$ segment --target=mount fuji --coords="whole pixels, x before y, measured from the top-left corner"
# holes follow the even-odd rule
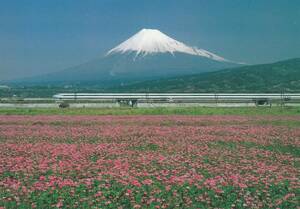
[[[76,84],[95,83],[100,86],[115,85],[119,85],[128,82],[133,82],[154,79],[164,78],[181,75],[188,75],[219,70],[229,67],[239,66],[240,64],[236,63],[203,49],[189,46],[170,37],[156,29],[143,29],[125,41],[110,50],[103,56],[77,66],[66,69],[58,72],[23,80],[23,82],[32,83],[39,83]]]
[[[227,60],[219,56],[205,50],[190,47],[166,35],[158,30],[154,29],[143,29],[133,36],[116,47],[110,50],[107,54],[108,55],[115,53],[119,53],[123,54],[127,52],[135,52],[137,57],[140,55],[145,56],[150,54],[161,53],[169,53],[173,55],[177,52],[178,53],[183,53],[196,56],[200,56],[212,59],[218,61],[222,61],[226,62]]]

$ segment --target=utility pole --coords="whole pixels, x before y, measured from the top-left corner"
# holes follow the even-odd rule
[[[284,106],[284,99],[285,101],[284,94],[284,89],[282,89],[281,94],[281,108],[285,107]]]
[[[217,107],[218,105],[218,95],[215,91],[215,101]]]

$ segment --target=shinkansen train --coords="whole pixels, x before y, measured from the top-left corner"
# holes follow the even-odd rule
[[[82,100],[87,101],[100,101],[123,102],[129,102],[133,104],[140,102],[174,102],[172,103],[180,102],[216,102],[254,102],[258,104],[268,104],[274,101],[291,102],[300,102],[300,93],[214,93],[151,93],[60,93],[53,96],[57,101],[66,101],[70,100],[74,101],[78,101]]]

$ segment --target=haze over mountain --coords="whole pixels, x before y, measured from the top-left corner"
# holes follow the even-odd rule
[[[106,55],[88,62],[59,72],[31,78],[18,80],[19,82],[28,83],[32,83],[47,84],[51,83],[58,84],[79,84],[89,82],[97,82],[104,85],[121,84],[132,81],[138,81],[161,78],[179,75],[186,75],[205,72],[209,72],[229,67],[238,66],[239,64],[228,60],[207,50],[191,47],[168,36],[158,30],[152,29],[143,29],[119,45],[108,51]]]
[[[59,92],[73,92],[89,93],[110,92],[175,92],[179,93],[184,92],[211,93],[237,93],[247,92],[250,93],[263,93],[274,92],[278,93],[282,91],[289,92],[300,92],[300,58],[268,64],[254,65],[222,70],[212,72],[183,76],[178,76],[170,78],[139,82],[133,82],[112,87],[103,88],[102,83],[97,83],[80,85],[64,86],[48,86],[44,85],[36,86],[24,86],[14,85],[9,88],[0,88],[0,97],[11,97],[14,95],[24,98],[29,97],[51,97]]]

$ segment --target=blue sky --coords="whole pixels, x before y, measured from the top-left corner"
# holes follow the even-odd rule
[[[42,74],[57,71],[102,56],[106,51],[115,46],[143,28],[155,28],[182,42],[208,50],[229,59],[253,64],[271,62],[289,58],[300,57],[300,0],[179,0],[66,0],[0,0],[0,80]]]

